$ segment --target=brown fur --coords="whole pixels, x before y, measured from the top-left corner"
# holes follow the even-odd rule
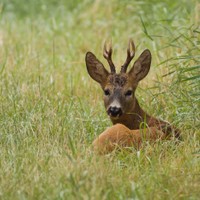
[[[125,126],[121,124],[117,124],[109,128],[99,135],[97,139],[94,140],[93,144],[94,150],[102,154],[108,153],[114,150],[119,148],[132,147],[132,146],[138,149],[142,146],[142,141],[146,140],[150,141],[154,141],[158,139],[163,139],[168,137],[161,131],[154,127],[149,128],[140,130],[131,130],[129,129]]]
[[[115,87],[124,87],[127,83],[127,75],[125,74],[121,75],[123,74],[114,74],[111,76],[109,76],[108,80],[109,84],[110,84]]]

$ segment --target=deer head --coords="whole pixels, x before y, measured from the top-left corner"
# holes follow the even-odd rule
[[[111,119],[118,119],[124,115],[129,113],[134,110],[135,102],[135,91],[140,80],[142,80],[148,73],[150,68],[151,60],[151,54],[148,49],[144,50],[137,60],[134,63],[131,69],[126,73],[128,67],[135,54],[135,46],[132,40],[129,41],[127,52],[127,57],[125,63],[122,65],[120,73],[116,73],[116,69],[113,63],[112,58],[112,47],[105,44],[103,54],[104,58],[107,60],[110,67],[111,72],[108,72],[104,66],[96,57],[93,53],[89,52],[86,53],[86,59],[85,57],[86,62],[87,70],[90,76],[96,81],[100,84],[104,92],[104,104],[107,112]]]

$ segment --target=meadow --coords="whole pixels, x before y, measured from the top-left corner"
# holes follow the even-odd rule
[[[200,2],[194,0],[170,1],[113,0],[107,1],[93,0],[36,0],[0,0],[0,199],[52,199],[89,199],[93,200],[120,199],[200,199],[200,80]],[[136,58],[146,48],[150,49],[153,58],[150,73],[140,84],[136,93],[138,99],[143,109],[152,115],[166,120],[181,129],[183,140],[177,144],[175,141],[160,141],[153,145],[146,142],[145,147],[138,151],[132,148],[128,151],[114,152],[104,156],[97,155],[91,148],[92,141],[111,124],[103,105],[103,93],[99,85],[91,79],[87,73],[85,62],[85,55],[87,51],[92,51],[108,67],[107,63],[102,54],[103,44],[106,39],[112,39],[114,52],[113,59],[119,70],[126,57],[126,49],[129,38],[133,38],[136,46]]]

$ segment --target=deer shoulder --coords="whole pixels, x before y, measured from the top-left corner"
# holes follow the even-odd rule
[[[141,146],[143,141],[149,141],[153,142],[159,139],[162,139],[167,138],[167,135],[162,132],[155,127],[151,127],[144,129],[131,130],[125,126],[121,124],[117,124],[107,129],[96,138],[93,142],[93,148],[98,152],[103,154],[108,153],[116,149],[129,147],[133,147],[138,150]]]

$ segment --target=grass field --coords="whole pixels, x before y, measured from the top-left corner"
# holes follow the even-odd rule
[[[0,0],[0,199],[96,199],[189,199],[194,200],[200,198],[200,82],[200,5],[199,1],[173,1],[169,0],[163,1],[156,0],[148,1],[109,0],[111,1],[74,0],[28,0]],[[151,50],[153,58],[150,74],[140,84],[137,90],[137,96],[142,107],[150,114],[167,120],[182,130],[183,141],[176,145],[174,141],[164,141],[151,145],[147,143],[138,153],[134,148],[129,152],[123,151],[103,156],[96,155],[91,148],[92,141],[111,124],[104,109],[102,97],[103,93],[98,84],[93,81],[87,73],[85,63],[85,53],[92,50],[106,66],[106,62],[102,55],[102,48],[104,40],[112,38],[115,64],[119,66],[124,62],[126,55],[126,47],[129,38],[133,38],[137,47],[136,58],[146,47]]]

